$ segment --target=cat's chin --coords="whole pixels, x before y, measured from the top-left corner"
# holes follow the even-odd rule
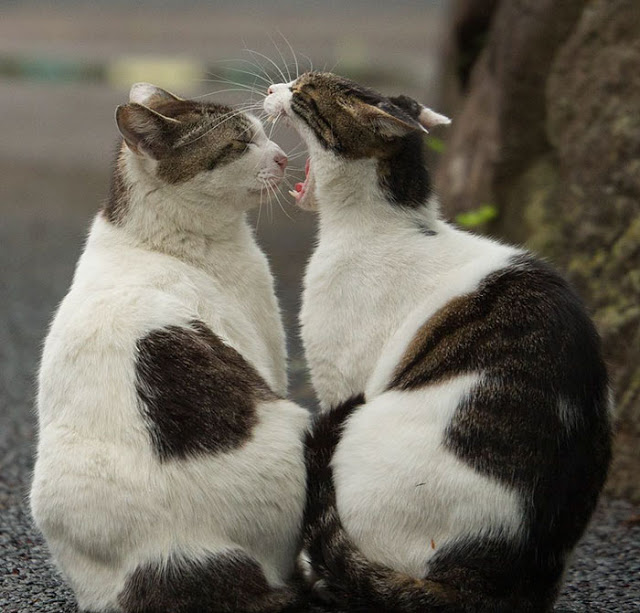
[[[311,170],[310,160],[307,159],[305,167],[305,180],[296,184],[294,189],[289,192],[294,199],[296,206],[304,210],[311,211],[317,210],[317,202],[315,198],[315,180],[313,172]]]

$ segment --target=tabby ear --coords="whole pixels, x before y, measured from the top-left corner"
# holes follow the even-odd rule
[[[140,82],[132,85],[129,96],[129,103],[137,103],[151,108],[155,103],[162,101],[181,101],[183,99],[161,88],[145,82]]]
[[[449,118],[419,103],[409,96],[403,95],[389,98],[390,102],[405,112],[418,123],[424,131],[428,133],[430,129],[438,125],[447,125],[452,122]]]
[[[359,101],[355,102],[350,102],[346,103],[342,102],[342,106],[358,121],[382,136],[390,138],[394,137],[403,136],[411,132],[422,129],[419,123],[411,119],[407,120],[399,118],[380,107]]]
[[[116,124],[127,145],[134,153],[145,155],[157,160],[167,156],[171,149],[172,136],[176,127],[180,125],[179,121],[162,115],[143,105],[136,103],[125,104],[116,108]]]

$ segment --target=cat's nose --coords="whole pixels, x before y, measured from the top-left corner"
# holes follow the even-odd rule
[[[270,85],[267,90],[267,94],[270,95],[274,93],[275,91],[275,89],[273,85]]]
[[[284,171],[286,167],[288,162],[288,158],[287,157],[284,153],[280,152],[279,152],[274,155],[274,160],[279,167]]]

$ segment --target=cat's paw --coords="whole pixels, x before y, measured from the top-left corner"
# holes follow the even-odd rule
[[[325,579],[319,579],[312,585],[312,595],[325,604],[331,605],[336,604],[340,600]]]

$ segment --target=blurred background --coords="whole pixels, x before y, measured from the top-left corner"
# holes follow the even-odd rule
[[[640,451],[640,4],[635,0],[550,0],[260,1],[141,0],[31,1],[0,1],[0,111],[2,115],[0,254],[0,607],[2,611],[74,611],[70,593],[53,574],[44,546],[30,524],[26,503],[34,440],[33,396],[40,347],[55,306],[67,291],[90,221],[107,194],[112,156],[119,141],[113,117],[116,106],[126,101],[131,82],[149,81],[185,97],[200,96],[235,104],[261,99],[265,81],[312,67],[333,70],[389,94],[405,93],[453,117],[451,130],[439,129],[425,141],[445,217],[466,228],[528,245],[551,260],[571,278],[588,304],[603,337],[618,406],[616,453],[606,498],[570,573],[559,611],[633,611],[640,602],[637,586],[639,553]],[[307,407],[315,405],[296,329],[302,274],[314,240],[315,217],[295,209],[285,191],[282,202],[262,207],[256,232],[273,265],[288,332],[292,396]],[[273,136],[291,155],[292,181],[305,163],[296,135],[279,126]]]

